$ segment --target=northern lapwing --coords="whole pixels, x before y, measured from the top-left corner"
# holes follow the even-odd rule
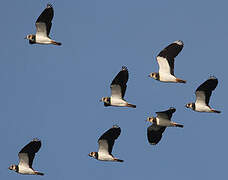
[[[116,76],[113,80],[110,87],[111,89],[111,97],[102,97],[102,99],[100,101],[104,102],[104,106],[112,106],[125,107],[129,107],[136,108],[136,105],[131,104],[124,100],[124,96],[126,91],[127,85],[126,86],[129,76],[129,75],[127,67],[123,66],[122,69]]]
[[[119,126],[115,125],[114,126],[105,132],[98,140],[99,147],[98,152],[93,152],[89,153],[89,156],[101,161],[109,161],[122,162],[124,161],[117,158],[116,158],[112,155],[112,151],[115,140],[118,138],[121,132],[121,128]]]
[[[9,169],[21,174],[30,175],[44,175],[43,173],[36,171],[32,168],[33,158],[34,160],[35,155],[39,150],[41,146],[41,141],[37,139],[33,139],[32,141],[22,148],[18,155],[19,157],[19,163],[18,165],[14,165],[16,164],[10,166]]]
[[[162,82],[167,82],[182,83],[186,83],[186,81],[175,77],[174,72],[174,60],[175,58],[180,52],[183,48],[184,45],[182,41],[180,40],[176,40],[178,41],[175,41],[166,47],[158,54],[157,59],[156,57],[159,67],[159,72],[157,73],[154,72],[149,74],[149,78],[150,77]]]
[[[196,95],[196,99],[195,103],[190,103],[186,104],[186,107],[198,112],[206,112],[221,113],[221,111],[216,110],[212,109],[209,105],[210,97],[212,93],[213,89],[214,91],[218,83],[218,79],[214,77],[211,77],[203,83],[196,89],[195,94]]]
[[[152,123],[152,125],[147,128],[147,137],[150,144],[155,145],[161,140],[163,132],[165,131],[166,127],[179,127],[183,128],[184,126],[175,122],[171,121],[172,114],[177,110],[174,108],[169,108],[168,110],[159,112],[157,112],[156,111],[157,117],[148,117],[147,120],[148,121]]]
[[[54,14],[54,12],[53,8],[51,4],[47,4],[47,6],[46,8],[41,14],[38,18],[35,24],[36,26],[36,34],[30,34],[25,37],[25,39],[28,39],[30,44],[46,44],[61,45],[61,43],[51,39],[49,36],[50,30],[51,30],[52,22],[51,22],[53,18]]]

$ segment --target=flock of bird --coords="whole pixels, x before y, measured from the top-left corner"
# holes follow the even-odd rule
[[[159,73],[150,73],[148,76],[162,82],[179,83],[186,83],[186,81],[175,77],[174,72],[174,59],[181,51],[184,45],[182,41],[178,40],[165,47],[156,57],[159,67]],[[128,103],[124,98],[127,86],[129,75],[127,67],[123,66],[120,72],[115,77],[110,85],[111,91],[111,97],[102,97],[100,101],[104,102],[104,106],[108,106],[127,107],[136,108],[136,105]],[[172,107],[167,110],[155,113],[158,115],[155,117],[148,117],[147,121],[153,124],[147,128],[147,136],[149,144],[156,145],[161,140],[163,132],[165,131],[166,127],[178,127],[182,128],[185,127],[181,124],[171,121],[172,115],[176,110],[176,109]],[[52,5],[48,4],[45,9],[38,18],[36,22],[36,35],[31,34],[24,37],[28,39],[30,44],[46,44],[61,45],[61,43],[51,39],[49,35],[51,29],[54,12]],[[42,173],[34,170],[32,166],[35,155],[39,150],[41,146],[41,141],[37,139],[34,139],[21,149],[18,155],[19,157],[19,165],[10,165],[9,169],[21,174],[38,175],[45,175]],[[116,158],[112,155],[112,151],[115,141],[119,136],[121,132],[121,128],[115,124],[114,126],[105,132],[98,140],[99,147],[97,152],[93,152],[89,153],[89,156],[102,161],[108,161],[123,162],[123,160]],[[218,81],[216,77],[211,77],[200,85],[195,92],[196,98],[196,102],[186,104],[186,107],[198,112],[205,112],[220,113],[220,111],[214,109],[209,106],[209,102],[212,91],[216,88]]]

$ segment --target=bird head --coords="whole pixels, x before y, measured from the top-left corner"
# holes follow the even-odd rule
[[[193,109],[193,103],[189,103],[185,105],[186,108],[190,108]]]
[[[152,74],[151,72],[148,76],[157,80],[159,79],[159,74],[154,72]]]
[[[31,34],[27,35],[24,39],[27,39],[33,41],[35,40],[35,35]]]
[[[96,159],[98,158],[98,153],[96,152],[91,152],[87,155]]]
[[[8,169],[10,170],[17,171],[17,165],[11,165]]]
[[[109,97],[102,97],[100,100],[100,102],[109,103]]]
[[[153,123],[157,122],[156,121],[156,118],[154,117],[148,117],[146,121]]]

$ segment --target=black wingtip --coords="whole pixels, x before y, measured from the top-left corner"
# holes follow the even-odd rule
[[[209,79],[217,79],[214,75],[210,75]]]
[[[33,141],[37,142],[41,141],[41,140],[37,138],[33,138],[32,142]]]
[[[158,144],[158,142],[149,142],[149,144],[154,146]]]
[[[183,46],[184,44],[182,40],[177,40],[173,42],[178,45]]]
[[[48,3],[47,6],[47,8],[53,8],[53,7],[51,3]]]
[[[111,127],[114,128],[121,128],[116,124],[115,124]]]
[[[176,108],[172,107],[170,107],[169,110],[170,111],[173,113],[176,112]]]
[[[122,70],[128,70],[126,66],[122,66]]]

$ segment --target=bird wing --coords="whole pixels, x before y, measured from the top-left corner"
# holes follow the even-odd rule
[[[120,127],[116,126],[114,126],[111,128],[102,135],[98,140],[99,148],[98,152],[107,154],[111,154],[112,153],[112,149],[115,141],[119,136],[121,132],[121,131]]]
[[[172,108],[167,109],[169,110],[158,112],[156,112],[157,116],[157,118],[161,119],[170,120],[171,120],[172,115],[176,110],[177,109],[170,107]]]
[[[33,139],[33,141],[32,141],[22,148],[23,149],[19,152],[18,157],[19,155],[19,165],[28,166],[28,167],[32,167],[33,160],[35,156],[35,152],[36,154],[39,150],[41,146],[41,141],[37,139]]]
[[[123,65],[122,69],[116,76],[113,80],[110,87],[111,89],[111,96],[114,96],[123,98],[125,94],[127,86],[127,84],[126,86],[129,76],[128,71],[126,67],[124,66]]]
[[[162,137],[162,133],[165,131],[166,127],[160,126],[158,126],[154,124],[153,124],[147,128],[147,134],[148,142],[153,145],[155,145],[160,141]]]
[[[20,166],[29,167],[33,167],[29,165],[29,157],[27,153],[20,153],[18,154],[19,158],[19,164]]]
[[[206,103],[206,96],[205,91],[197,91],[195,92],[196,98],[196,102],[195,103],[204,105],[208,105],[210,96],[211,96],[211,92],[210,91],[207,95],[208,99],[208,103]]]
[[[209,103],[210,97],[212,93],[212,91],[216,88],[218,83],[218,79],[214,77],[211,77],[203,83],[197,88],[195,92],[196,96],[196,103],[199,103],[208,105]]]
[[[99,148],[98,152],[104,154],[112,154],[110,153],[109,152],[109,145],[107,140],[101,139],[103,140],[99,140],[98,142],[99,146]]]
[[[111,96],[112,98],[115,97],[119,99],[122,99],[123,97],[123,95],[122,90],[120,85],[114,85],[114,84],[110,86],[111,90]]]
[[[160,73],[170,74],[175,75],[172,73],[173,71],[167,59],[159,56],[157,57],[157,61],[159,65],[159,73]]]
[[[48,36],[47,29],[47,27],[45,23],[39,22],[40,23],[36,23],[36,27],[37,31],[36,30],[36,35],[46,37]]]
[[[159,73],[166,73],[174,75],[174,59],[180,52],[183,48],[183,42],[179,40],[178,40],[176,41],[175,41],[166,47],[159,53],[157,57],[157,61],[159,65]]]
[[[42,35],[48,36],[49,35],[52,24],[52,22],[51,22],[53,18],[54,14],[54,12],[53,8],[51,4],[47,4],[47,7],[46,8],[41,14],[38,18],[36,22],[36,24],[37,34]]]

